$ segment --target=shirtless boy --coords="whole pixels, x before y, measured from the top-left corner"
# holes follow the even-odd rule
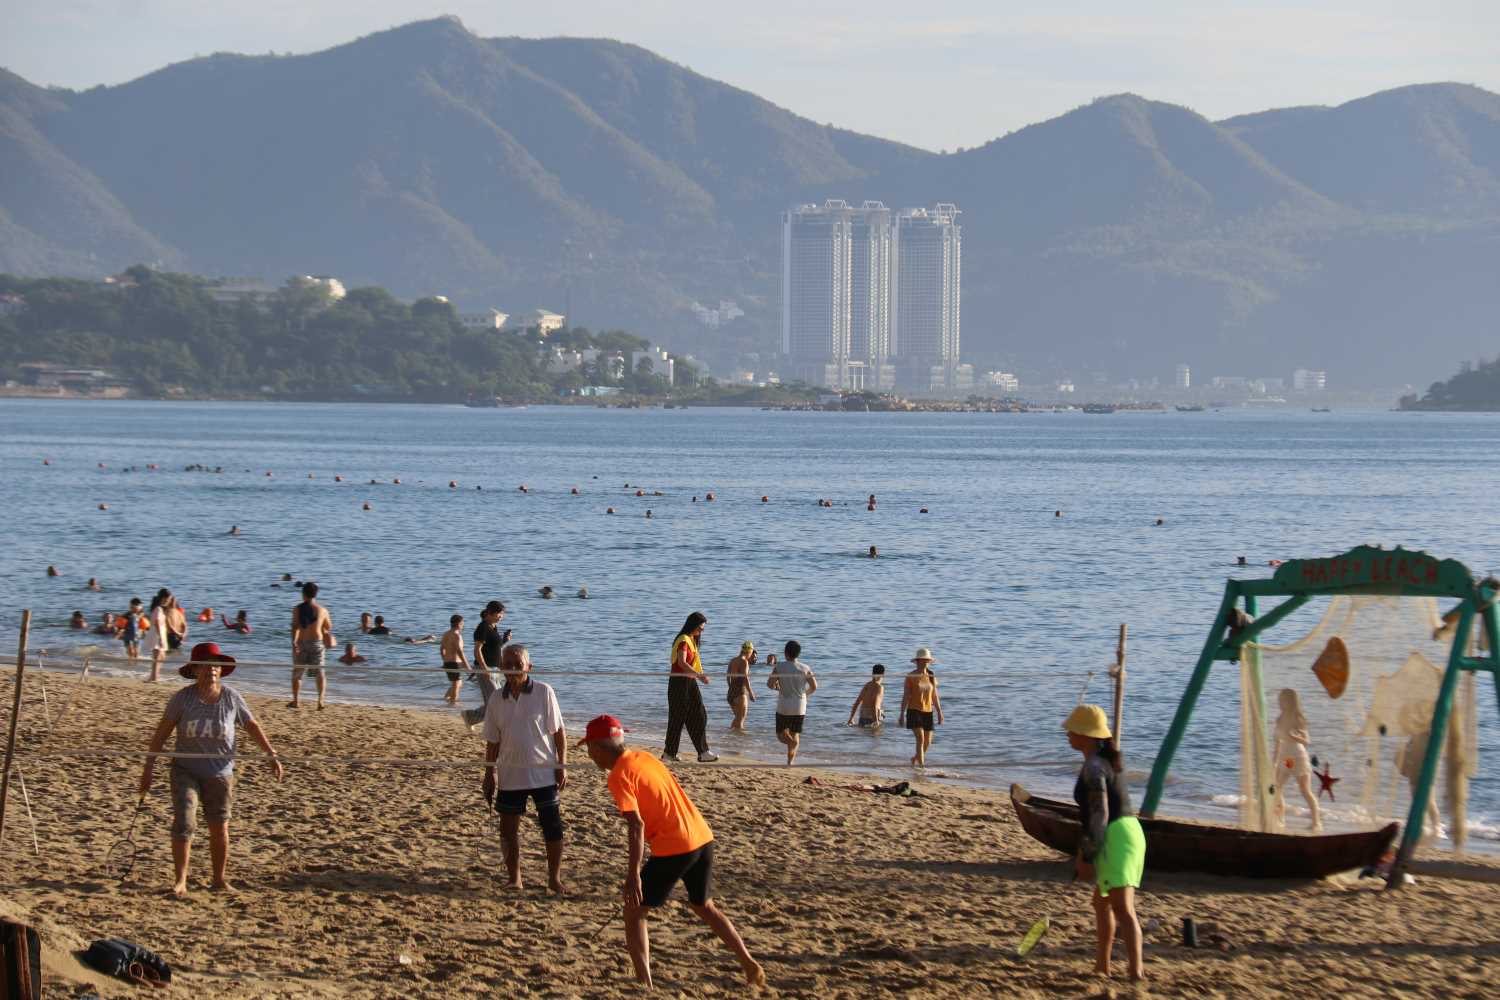
[[[336,645],[331,629],[331,620],[326,610],[314,600],[319,591],[318,585],[308,580],[302,587],[303,601],[292,610],[291,637],[293,666],[291,686],[292,699],[287,707],[299,708],[301,683],[304,672],[311,671],[315,678],[317,690],[317,709],[325,709],[326,679],[323,667],[325,650]]]
[[[884,693],[883,680],[885,665],[876,663],[872,669],[872,679],[864,685],[851,707],[851,712],[845,724],[852,727],[855,723],[855,715],[858,711],[858,727],[872,729],[883,723],[883,699]]]
[[[470,669],[465,652],[462,630],[464,620],[461,614],[453,614],[450,619],[450,629],[441,636],[440,653],[449,683],[444,700],[451,705],[456,704],[463,679],[463,672]]]

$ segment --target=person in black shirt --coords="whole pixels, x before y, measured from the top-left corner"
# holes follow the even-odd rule
[[[463,714],[464,722],[471,728],[483,722],[487,705],[497,686],[496,677],[491,677],[491,671],[500,671],[504,645],[510,641],[511,630],[507,629],[502,632],[498,627],[505,614],[505,605],[497,600],[491,600],[482,611],[480,622],[473,631],[473,660],[474,672],[469,676],[476,681],[482,700],[480,708],[466,710]]]

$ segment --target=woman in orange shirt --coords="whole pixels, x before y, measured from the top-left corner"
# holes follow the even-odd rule
[[[917,667],[906,675],[898,723],[914,733],[916,753],[910,760],[914,767],[925,767],[925,756],[931,744],[934,725],[943,723],[943,714],[937,690],[937,681],[929,665],[935,661],[928,647],[918,649],[912,661]]]

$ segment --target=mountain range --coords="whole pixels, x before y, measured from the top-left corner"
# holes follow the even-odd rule
[[[136,261],[212,275],[336,274],[347,284],[381,284],[404,296],[445,294],[464,307],[567,309],[579,325],[624,328],[721,363],[742,352],[776,350],[780,211],[801,201],[878,199],[894,207],[956,202],[964,225],[964,352],[977,362],[1037,374],[1166,376],[1179,361],[1207,374],[1286,375],[1293,367],[1327,368],[1331,386],[1423,384],[1489,348],[1500,307],[1500,94],[1446,82],[1387,91],[1342,105],[1274,110],[1215,122],[1184,108],[1128,95],[1110,96],[975,148],[944,155],[816,123],[630,45],[601,39],[480,39],[450,17],[375,33],[330,50],[297,56],[218,54],[173,65],[126,84],[77,92],[41,88],[0,69],[0,272],[104,276]],[[688,306],[733,298],[747,315],[718,330],[701,327]]]

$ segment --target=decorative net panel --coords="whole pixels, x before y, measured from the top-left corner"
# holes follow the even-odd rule
[[[1406,818],[1428,740],[1434,708],[1453,639],[1454,623],[1442,620],[1436,599],[1375,596],[1332,597],[1323,618],[1305,635],[1286,645],[1248,643],[1242,648],[1240,826],[1268,832],[1296,832],[1320,826],[1365,827]],[[1451,831],[1455,846],[1463,846],[1466,828],[1467,783],[1478,767],[1474,675],[1466,671],[1459,683],[1426,824],[1428,835]]]

